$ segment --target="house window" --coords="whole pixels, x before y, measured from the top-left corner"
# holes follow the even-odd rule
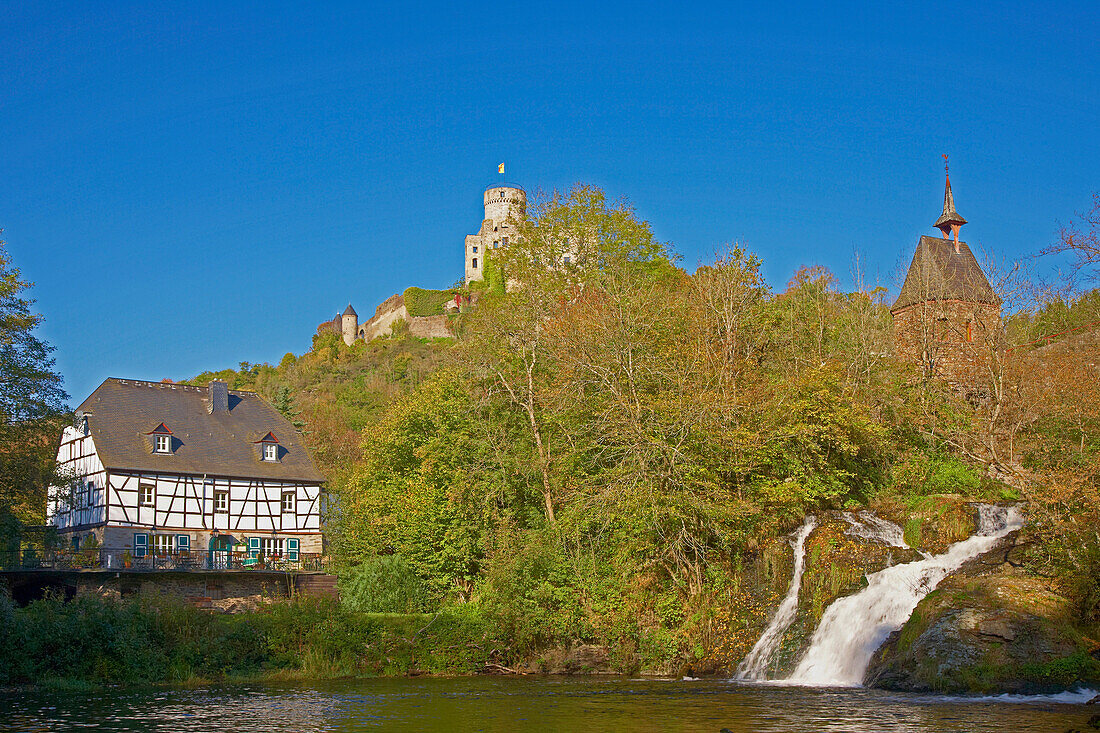
[[[284,554],[284,540],[275,538],[262,538],[262,553],[265,557],[280,556]]]
[[[161,453],[166,454],[171,452],[171,436],[169,435],[158,434],[154,436],[155,444],[154,451],[157,453]]]
[[[139,484],[139,505],[144,506],[153,506],[155,501],[155,484]]]
[[[176,535],[168,534],[158,534],[152,536],[154,553],[158,555],[172,554],[176,550]]]
[[[228,512],[229,506],[229,496],[227,491],[214,491],[214,511],[219,512]]]
[[[282,513],[295,513],[295,501],[296,497],[295,492],[282,492]]]
[[[476,269],[478,267],[477,262],[478,262],[476,257],[472,258],[472,269]]]
[[[273,443],[264,443],[262,447],[263,453],[262,457],[264,461],[277,461],[278,457],[278,445]]]

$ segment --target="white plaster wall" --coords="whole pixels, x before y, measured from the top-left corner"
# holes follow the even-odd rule
[[[111,474],[110,479],[110,508],[108,521],[111,525],[235,531],[320,531],[319,486],[299,483],[163,474]],[[139,486],[149,482],[155,486],[155,506],[139,506]],[[214,512],[214,491],[228,491],[229,507],[227,512]],[[296,510],[294,514],[282,512],[281,501],[283,491],[295,491]]]
[[[47,522],[63,529],[103,522],[105,517],[106,487],[106,473],[97,453],[92,437],[71,426],[66,426],[63,431],[57,454],[57,463],[59,471],[72,480],[84,483],[92,482],[91,501],[88,505],[72,506],[70,499],[70,486],[49,486],[47,501]]]

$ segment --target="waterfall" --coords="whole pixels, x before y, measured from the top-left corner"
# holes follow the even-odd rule
[[[755,645],[738,666],[736,678],[753,681],[764,680],[767,668],[779,645],[784,634],[794,620],[798,605],[798,598],[805,562],[805,541],[817,524],[816,517],[809,515],[791,541],[794,552],[794,567],[792,577],[786,595],[766,629]]]
[[[903,531],[898,525],[881,518],[868,511],[861,511],[858,519],[849,512],[842,513],[841,518],[850,525],[845,530],[845,534],[881,543],[885,545],[909,549],[908,545],[903,538]]]
[[[806,652],[793,673],[785,682],[802,685],[825,686],[858,686],[875,651],[891,633],[904,625],[921,599],[930,592],[949,574],[971,559],[989,550],[1005,535],[1023,525],[1023,517],[1016,508],[979,505],[979,526],[976,535],[952,545],[942,554],[891,567],[867,576],[867,587],[853,595],[837,600],[827,608]]]

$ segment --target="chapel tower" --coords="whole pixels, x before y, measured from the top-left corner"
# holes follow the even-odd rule
[[[942,233],[942,237],[921,236],[901,290],[892,308],[895,355],[920,366],[925,377],[942,379],[966,394],[980,394],[986,391],[995,341],[1001,325],[1000,300],[967,244],[959,240],[959,230],[968,222],[956,211],[949,175],[946,179],[943,212],[934,224]]]

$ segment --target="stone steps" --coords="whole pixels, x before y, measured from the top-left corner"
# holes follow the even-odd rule
[[[299,594],[305,596],[328,598],[339,600],[339,594],[336,575],[327,574],[311,574],[309,575],[301,575],[296,578],[296,589]]]

